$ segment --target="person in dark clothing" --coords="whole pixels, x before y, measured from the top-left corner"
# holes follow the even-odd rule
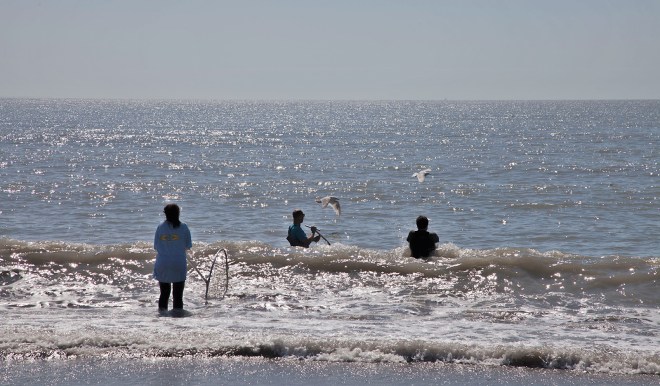
[[[407,240],[409,243],[412,257],[417,258],[427,258],[433,254],[436,248],[436,243],[440,242],[437,233],[431,233],[427,231],[429,221],[427,217],[421,215],[416,219],[416,223],[418,230],[416,231],[410,231]]]

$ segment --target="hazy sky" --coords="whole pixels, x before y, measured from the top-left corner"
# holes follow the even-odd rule
[[[660,99],[660,0],[261,0],[187,0],[121,1],[99,0],[0,0],[0,97],[231,99],[642,99]]]

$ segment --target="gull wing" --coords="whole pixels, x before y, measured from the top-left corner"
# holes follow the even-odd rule
[[[413,174],[413,177],[417,177],[417,178],[419,182],[423,182],[425,179],[426,175],[428,175],[431,171],[431,169],[425,169]]]
[[[341,214],[341,206],[338,199],[336,197],[332,196],[327,196],[316,200],[317,203],[321,203],[322,208],[326,208],[329,205],[333,208],[336,214],[339,215]]]

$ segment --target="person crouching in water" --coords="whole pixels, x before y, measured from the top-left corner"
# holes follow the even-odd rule
[[[154,248],[157,252],[153,276],[159,282],[160,294],[158,305],[160,313],[167,311],[170,294],[173,291],[173,311],[183,311],[183,294],[187,272],[186,252],[192,248],[191,234],[187,225],[179,220],[180,210],[179,206],[175,204],[167,204],[164,209],[166,219],[157,227],[154,240]]]
[[[293,224],[289,226],[287,238],[291,246],[300,246],[308,248],[311,242],[318,242],[320,239],[320,235],[315,235],[317,228],[312,225],[311,230],[312,234],[308,237],[303,230],[300,225],[304,220],[305,215],[301,209],[295,209],[292,214],[293,218]]]
[[[418,230],[416,231],[410,231],[407,240],[409,243],[412,257],[417,258],[427,258],[433,254],[436,248],[436,243],[440,242],[437,233],[431,233],[427,231],[429,221],[427,217],[421,215],[416,219],[416,223]]]

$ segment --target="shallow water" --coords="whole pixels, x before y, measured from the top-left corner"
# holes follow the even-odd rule
[[[47,373],[61,367],[82,371],[93,362],[107,360],[109,369],[129,363],[171,363],[175,373],[187,360],[203,363],[200,371],[215,374],[215,359],[222,367],[248,357],[278,358],[256,364],[284,372],[322,361],[330,375],[355,382],[340,364],[360,362],[366,370],[383,363],[386,373],[437,366],[448,372],[489,368],[505,379],[522,368],[562,369],[568,382],[632,375],[632,383],[660,373],[660,304],[658,299],[659,231],[658,149],[660,133],[660,101],[448,102],[247,102],[37,100],[0,100],[0,313],[0,356],[3,364],[19,371],[25,363],[37,363]],[[206,302],[203,278],[190,267],[184,300],[188,318],[160,317],[156,311],[157,286],[151,277],[154,255],[151,242],[165,203],[173,201],[183,206],[182,219],[192,228],[196,265],[207,276],[214,256],[218,257]],[[409,258],[405,238],[418,214],[426,214],[442,240],[435,256],[426,262]],[[320,243],[307,250],[288,247],[285,238],[291,211],[298,206],[306,212],[306,225],[316,224],[332,245]],[[332,194],[342,202],[341,217],[315,203],[315,198]],[[422,184],[411,175],[424,167],[433,170]],[[137,375],[148,383],[156,368]]]

